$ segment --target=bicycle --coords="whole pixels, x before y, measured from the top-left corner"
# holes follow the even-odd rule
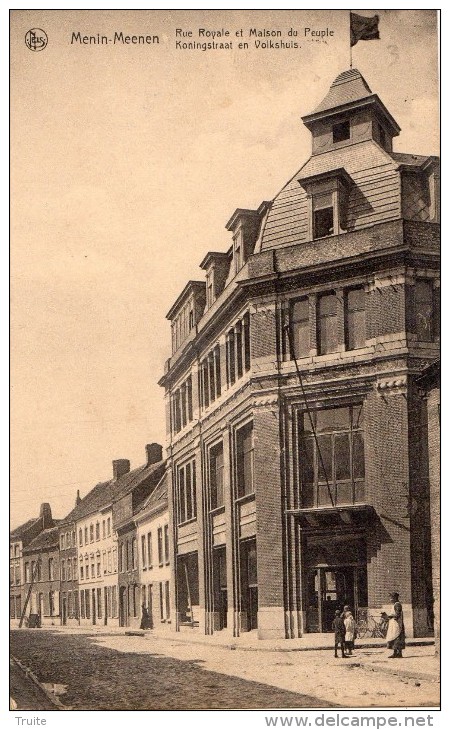
[[[377,621],[371,616],[366,616],[368,617],[358,620],[356,627],[356,634],[357,638],[364,638],[369,635],[372,638],[385,638],[387,633],[388,624],[388,620],[381,617],[379,621]]]

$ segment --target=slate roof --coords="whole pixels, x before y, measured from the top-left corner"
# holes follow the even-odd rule
[[[38,517],[30,519],[26,522],[14,529],[10,534],[10,540],[20,540],[34,524],[42,518]]]
[[[313,111],[313,114],[324,111],[366,98],[372,95],[372,91],[363,77],[357,69],[351,69],[341,73],[333,82],[328,92],[325,97]]]
[[[80,520],[106,507],[130,492],[145,480],[164,468],[166,461],[161,461],[154,464],[141,466],[116,479],[112,479],[108,481],[97,484],[61,522],[60,524],[66,524]]]
[[[59,521],[54,519],[55,526],[42,531],[37,537],[33,539],[23,551],[23,554],[26,554],[52,548],[57,548],[59,544]]]
[[[136,518],[138,519],[144,516],[148,513],[158,512],[168,508],[168,496],[167,473],[164,473],[158,484],[151,494],[150,494],[139,508],[136,514]]]
[[[392,152],[391,157],[400,164],[404,166],[417,167],[421,167],[429,158],[428,156],[416,155],[404,153]]]

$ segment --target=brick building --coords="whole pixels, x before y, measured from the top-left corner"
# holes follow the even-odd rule
[[[174,559],[172,564],[174,628],[198,621],[200,632],[228,631],[234,635],[257,628],[259,638],[300,636],[305,632],[329,631],[334,610],[345,603],[379,612],[391,590],[400,592],[408,636],[429,632],[431,569],[427,458],[420,427],[424,407],[414,378],[423,364],[438,357],[439,181],[438,158],[393,152],[393,139],[401,132],[397,122],[355,68],[339,75],[318,107],[302,119],[312,135],[312,155],[271,202],[264,201],[257,210],[236,209],[226,226],[233,242],[228,252],[209,252],[201,263],[206,280],[189,282],[167,314],[172,330],[172,353],[159,384],[166,388],[169,503]]]
[[[23,551],[43,530],[53,527],[54,523],[52,516],[51,508],[48,503],[42,503],[39,516],[31,519],[11,531],[10,536],[10,620],[13,625],[18,625],[24,606],[27,592],[25,586],[25,573]]]
[[[29,619],[32,614],[39,616],[39,625],[60,625],[60,576],[59,553],[59,528],[56,520],[54,526],[43,530],[23,549],[24,571],[24,608],[26,606],[25,616]],[[30,594],[28,604],[25,603],[29,592]]]
[[[169,627],[171,622],[170,605],[170,581],[171,577],[170,562],[169,524],[167,487],[167,478],[165,473],[155,489],[145,501],[136,516],[139,573],[139,583],[141,587],[141,608],[144,604],[148,611],[149,621],[148,629],[163,626]]]
[[[129,462],[121,459],[120,463],[124,468],[120,481],[115,490],[112,510],[113,528],[117,538],[118,560],[118,613],[120,626],[139,627],[141,618],[141,590],[139,568],[138,535],[136,523],[136,516],[140,511],[145,501],[157,486],[164,473],[165,464],[162,458],[162,449],[161,445],[154,443],[146,446],[147,460],[145,464],[131,471],[129,469]]]
[[[82,501],[78,489],[75,504],[75,510],[73,510],[62,520],[58,523],[59,533],[60,555],[60,612],[62,625],[79,625],[80,620],[78,561],[77,530],[75,515],[75,511]]]
[[[441,548],[440,541],[440,529],[441,525],[440,518],[440,361],[437,360],[426,367],[418,378],[417,383],[426,399],[427,409],[427,417],[425,426],[428,445],[428,457],[430,493],[432,568],[433,608],[436,655],[440,655],[440,553]]]

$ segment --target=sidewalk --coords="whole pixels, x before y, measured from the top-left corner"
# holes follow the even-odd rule
[[[143,631],[121,627],[99,626],[81,627],[51,627],[51,630],[66,633],[81,633],[93,635],[121,635],[136,639],[140,637],[146,642],[159,641],[183,644],[187,646],[198,645],[235,651],[277,653],[300,652],[333,652],[333,636],[329,634],[307,634],[301,638],[293,639],[259,640],[255,632],[247,632],[236,638],[224,632],[217,632],[209,636],[200,633],[199,629],[184,628],[178,632],[166,627]],[[440,673],[440,664],[434,653],[434,638],[415,638],[407,639],[403,660],[388,660],[389,651],[383,638],[369,638],[357,639],[354,655],[345,661],[348,667],[360,667],[369,672],[380,672],[412,680],[438,682]]]

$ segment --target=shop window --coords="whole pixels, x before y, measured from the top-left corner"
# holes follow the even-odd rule
[[[324,354],[336,352],[338,348],[337,304],[337,297],[335,293],[329,293],[319,297],[318,302],[317,324],[318,328],[318,342],[319,354]]]
[[[366,336],[365,297],[364,287],[347,290],[345,297],[345,318],[346,340],[346,349],[351,350],[363,347],[365,346]]]
[[[236,434],[236,463],[237,485],[237,496],[242,497],[254,493],[253,474],[254,465],[253,462],[254,455],[253,440],[253,423],[250,422],[238,430]]]
[[[364,453],[363,406],[360,404],[355,406],[320,410],[311,413],[315,434],[311,425],[310,416],[306,413],[299,415],[299,464],[300,470],[299,479],[301,486],[301,507],[318,507],[322,506],[358,503],[364,501],[364,482],[365,476]]]

